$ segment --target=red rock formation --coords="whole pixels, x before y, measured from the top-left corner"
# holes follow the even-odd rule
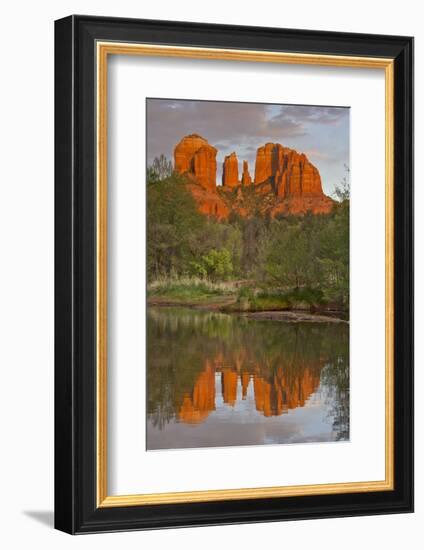
[[[320,175],[317,169],[308,159],[305,154],[301,154],[292,149],[284,147],[280,144],[268,143],[257,149],[255,172],[255,183],[258,192],[268,194],[272,189],[279,199],[271,209],[271,214],[275,215],[280,213],[303,214],[309,211],[315,213],[327,213],[331,211],[334,202],[323,193]]]
[[[212,191],[216,189],[216,158],[217,150],[207,142],[207,140],[196,134],[192,134],[183,138],[176,146],[174,152],[175,170],[181,174],[185,174],[193,178],[206,189]]]
[[[194,176],[199,183],[208,190],[216,190],[216,158],[217,150],[208,144],[208,145],[200,148],[194,155]]]
[[[241,181],[242,185],[249,185],[252,183],[252,179],[249,173],[248,167],[248,163],[247,161],[243,161],[243,168],[242,177]]]
[[[305,154],[299,154],[297,151],[284,147],[280,144],[267,143],[265,146],[258,148],[257,153],[255,171],[255,184],[261,184],[267,182],[272,183],[275,191],[278,196],[284,198],[294,196],[323,196],[321,180],[319,173],[315,166],[310,163]]]
[[[274,178],[274,183],[277,195],[284,198],[289,197],[307,196],[309,197],[313,196],[322,197],[323,195],[321,180],[318,170],[309,161],[305,155],[289,149],[285,149],[280,146],[278,150],[277,167]]]
[[[332,210],[334,203],[332,199],[323,194],[322,197],[289,197],[275,203],[269,211],[269,213],[273,216],[280,214],[303,215],[310,211],[314,214],[328,214]]]
[[[239,184],[238,175],[238,161],[237,156],[235,152],[234,152],[229,155],[225,157],[223,165],[222,182],[223,186],[230,187],[234,187]]]
[[[273,175],[275,173],[273,160],[274,156],[275,144],[271,143],[267,143],[267,144],[257,149],[256,161],[255,166],[255,185],[268,181]]]
[[[199,185],[189,183],[187,187],[190,191],[196,203],[199,212],[205,215],[215,217],[220,220],[228,218],[230,211],[228,207],[220,195],[216,190],[212,191],[208,191]]]
[[[232,210],[242,217],[252,215],[252,208],[273,216],[280,214],[302,215],[309,211],[315,214],[329,213],[333,207],[334,201],[323,193],[319,171],[308,159],[305,154],[301,154],[280,144],[268,143],[258,148],[256,158],[254,188],[259,200],[252,200],[245,196],[240,185],[236,197],[225,192],[239,185],[238,176],[238,160],[235,152],[225,158],[223,168],[222,187],[216,187],[216,158],[217,150],[198,134],[192,134],[183,138],[175,148],[174,154],[176,171],[187,176],[192,183],[187,184],[201,213],[221,219],[227,219]],[[252,183],[248,168],[248,163],[244,160],[241,182],[244,186]]]

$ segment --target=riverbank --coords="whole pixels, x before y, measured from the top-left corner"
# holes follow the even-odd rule
[[[181,297],[175,297],[163,295],[159,296],[148,296],[147,300],[148,306],[163,307],[185,307],[198,309],[221,310],[235,303],[236,299],[234,297],[224,296],[207,296],[191,297],[189,300]]]
[[[236,314],[259,320],[273,320],[289,322],[348,322],[348,311],[339,308],[336,304],[326,300],[321,291],[309,288],[291,289],[261,289],[256,287],[255,281],[242,280],[216,283],[202,279],[194,278],[157,281],[148,287],[148,305],[159,307],[183,307],[219,311],[223,313]]]
[[[202,310],[215,311],[239,316],[251,319],[262,321],[270,320],[294,323],[303,322],[330,323],[350,323],[347,319],[343,318],[344,312],[333,311],[329,312],[312,312],[300,309],[282,310],[256,311],[243,310],[237,309],[237,301],[235,297],[222,296],[211,299],[206,299],[190,300],[190,301],[163,296],[153,296],[148,298],[147,302],[149,306],[156,307],[183,307]]]

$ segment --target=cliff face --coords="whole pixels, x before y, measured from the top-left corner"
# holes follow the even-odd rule
[[[222,182],[223,186],[232,187],[239,185],[238,172],[238,161],[237,156],[235,152],[234,152],[229,155],[225,157],[223,165]]]
[[[260,183],[268,182],[268,181],[272,176],[275,172],[274,151],[275,145],[270,143],[258,148],[256,156],[255,169],[255,176],[254,180],[256,185]]]
[[[264,147],[258,148],[256,166],[259,159],[259,169],[255,170],[255,182],[259,189],[269,186],[279,199],[275,203],[271,209],[272,216],[285,213],[294,214],[304,214],[309,211],[315,214],[324,214],[330,212],[335,202],[323,193],[321,178],[318,170],[308,159],[305,154],[301,154],[294,150],[278,144],[267,143]]]
[[[207,142],[208,141],[196,134],[192,134],[183,138],[176,146],[174,152],[175,170],[181,174],[185,174],[193,178],[206,189],[212,191],[216,190],[216,158],[217,150]]]
[[[334,201],[323,193],[321,178],[318,170],[304,154],[276,143],[268,143],[263,146],[259,147],[257,151],[255,167],[255,188],[257,192],[266,196],[273,194],[277,197],[269,209],[269,213],[273,216],[280,214],[287,214],[302,215],[309,211],[315,214],[322,214],[329,213],[333,207]]]
[[[174,150],[174,165],[175,171],[183,175],[187,176],[190,181],[188,187],[192,194],[197,204],[199,210],[202,214],[215,217],[219,219],[227,218],[229,214],[229,209],[218,193],[216,187],[216,158],[217,150],[212,146],[202,137],[197,134],[191,134],[183,138],[176,146]]]
[[[230,213],[230,209],[219,192],[215,189],[212,191],[207,190],[203,187],[195,183],[190,183],[186,186],[190,190],[197,205],[199,212],[205,215],[214,217],[220,220],[223,219],[227,219]]]
[[[258,148],[257,152],[255,170],[255,185],[270,183],[277,196],[284,198],[290,197],[309,196],[319,197],[323,196],[321,180],[318,170],[310,163],[305,154],[300,154],[295,150],[284,147],[280,144],[267,143],[266,145]]]
[[[199,209],[203,214],[223,219],[227,218],[232,211],[242,216],[248,216],[257,211],[274,216],[280,214],[289,214],[302,215],[309,211],[315,214],[329,213],[335,202],[323,193],[321,178],[318,170],[304,154],[276,143],[267,143],[257,149],[253,184],[249,171],[247,161],[243,161],[243,168],[241,182],[239,181],[238,160],[235,152],[225,157],[223,165],[222,186],[216,186],[216,161],[217,149],[210,145],[207,140],[196,134],[192,134],[183,138],[177,145],[174,152],[175,169],[178,173],[186,175],[192,183],[189,187],[195,199]],[[243,196],[242,187],[253,185],[255,199]],[[237,192],[234,196],[226,191],[236,188]]]
[[[245,159],[243,162],[243,166],[242,179],[241,181],[242,185],[249,185],[252,183],[252,179],[249,173],[248,164],[248,163]]]

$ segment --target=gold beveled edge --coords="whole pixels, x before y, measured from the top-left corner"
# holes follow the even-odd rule
[[[374,482],[359,482],[324,484],[272,487],[219,490],[181,492],[108,496],[101,502],[100,507],[112,507],[157,504],[166,504],[196,502],[265,498],[292,497],[296,496],[334,494],[380,491],[390,490],[391,488],[387,481],[376,481]]]
[[[97,362],[96,410],[97,416],[96,457],[97,465],[96,488],[96,499],[98,507],[102,504],[107,496],[107,51],[97,47],[97,102],[96,106],[97,120],[97,175],[96,179],[97,195],[96,205],[97,225],[96,230],[97,258],[97,279],[96,296],[97,300],[96,309],[97,333],[96,358]]]
[[[219,48],[210,48],[179,46],[156,45],[148,44],[115,42],[97,41],[97,48],[106,54],[123,55],[140,55],[160,57],[173,57],[203,59],[211,59],[235,61],[260,62],[294,64],[322,65],[343,67],[378,68],[386,68],[393,60],[388,58],[314,54],[292,53],[283,52],[243,50]]]
[[[393,490],[394,486],[394,428],[393,423],[394,371],[393,357],[394,347],[394,186],[393,154],[394,60],[386,58],[356,57],[222,49],[164,46],[98,41],[97,45],[97,63],[97,453],[97,507],[111,507],[262,498],[350,493]],[[376,481],[236,489],[107,496],[107,489],[107,58],[108,54],[123,55],[141,55],[241,61],[365,68],[385,69],[386,197],[385,211],[386,215],[386,319],[385,418],[385,480]]]

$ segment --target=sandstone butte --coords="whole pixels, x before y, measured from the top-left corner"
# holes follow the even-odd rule
[[[241,188],[248,185],[253,187],[256,199],[255,208],[272,216],[279,214],[289,214],[302,215],[309,211],[315,214],[324,214],[331,211],[334,201],[323,193],[321,178],[318,170],[309,160],[305,154],[283,146],[278,143],[267,143],[257,149],[253,183],[249,173],[247,161],[243,161],[243,169],[240,183],[239,179],[238,160],[235,152],[225,157],[223,165],[222,186],[216,186],[216,175],[217,165],[216,161],[217,149],[210,145],[207,140],[197,134],[191,134],[183,138],[176,146],[174,152],[174,165],[177,172],[187,176],[189,188],[201,213],[221,219],[226,219],[232,211],[244,216],[251,215],[252,204],[246,201]],[[227,192],[237,188],[236,196]]]
[[[238,159],[235,151],[229,155],[225,157],[223,165],[222,180],[222,185],[225,187],[235,187],[239,185],[238,170]]]
[[[208,143],[207,140],[196,134],[190,134],[182,139],[176,146],[174,150],[174,167],[177,173],[187,175],[190,182],[188,186],[197,204],[199,211],[205,215],[214,216],[219,219],[223,219],[227,218],[230,212],[226,204],[217,192],[216,179],[216,158],[217,150]]]

